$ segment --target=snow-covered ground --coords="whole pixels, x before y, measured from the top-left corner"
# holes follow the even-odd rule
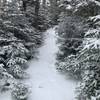
[[[75,93],[75,88],[77,84],[78,83],[72,80],[68,79],[67,79],[62,75],[58,72],[56,71],[55,64],[55,57],[56,57],[55,53],[56,53],[58,49],[56,43],[56,41],[55,30],[51,28],[52,29],[47,30],[46,35],[45,43],[44,46],[42,46],[39,50],[40,54],[39,56],[39,60],[32,60],[29,62],[29,66],[30,66],[28,70],[28,72],[30,75],[30,79],[25,81],[26,83],[27,85],[27,83],[31,85],[32,87],[32,91],[31,89],[32,93],[30,95],[29,100],[75,100],[75,95],[74,91]],[[12,100],[10,96],[10,94],[9,92],[5,92],[7,93],[0,94],[0,100]]]
[[[8,92],[3,93],[5,92],[1,93],[0,94],[0,100],[13,100],[11,98],[11,94],[9,90]]]
[[[55,52],[56,54],[58,47],[57,49],[56,41],[55,30],[51,28],[52,29],[47,30],[46,35],[45,43],[43,47],[41,47],[39,51],[40,51],[40,56],[38,61],[36,61],[32,60],[29,65],[30,65],[30,69],[29,67],[28,71],[31,77],[30,80],[29,80],[32,86],[32,92],[30,96],[29,100],[76,100],[74,99],[75,95],[75,88],[77,83],[75,81],[67,79],[67,81],[64,77],[64,76],[57,72],[55,66],[55,56],[56,58]]]

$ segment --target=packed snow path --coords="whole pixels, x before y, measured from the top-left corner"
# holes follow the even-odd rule
[[[29,62],[30,69],[29,67],[28,72],[30,74],[31,78],[29,80],[30,84],[31,82],[32,88],[32,92],[30,96],[29,100],[75,100],[74,98],[75,96],[74,91],[76,86],[76,82],[73,81],[68,79],[65,79],[63,75],[59,74],[56,70],[55,65],[55,56],[56,58],[55,54],[57,51],[56,39],[55,34],[55,30],[51,28],[52,29],[47,30],[45,34],[46,34],[46,37],[44,46],[42,46],[39,50],[40,54],[39,56],[39,60],[35,61],[33,60]]]

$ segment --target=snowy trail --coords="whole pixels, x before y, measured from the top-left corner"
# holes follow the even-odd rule
[[[44,46],[40,48],[40,55],[39,60],[36,61],[32,60],[29,62],[30,69],[29,67],[28,72],[30,74],[31,78],[29,79],[29,83],[31,83],[32,87],[32,92],[30,96],[29,100],[76,100],[74,99],[75,95],[74,91],[76,86],[76,82],[75,82],[72,80],[67,79],[67,80],[65,79],[63,75],[61,75],[56,71],[55,67],[54,63],[55,65],[55,53],[57,52],[57,48],[55,34],[55,30],[53,29],[49,29],[48,31],[47,29],[46,35],[47,33]]]

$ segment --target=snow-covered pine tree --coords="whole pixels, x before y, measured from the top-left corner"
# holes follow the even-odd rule
[[[15,81],[13,76],[6,71],[8,70],[5,69],[3,64],[0,64],[0,92],[3,92],[12,88],[13,85],[12,85],[14,82]]]
[[[81,16],[87,18],[90,16],[93,16],[97,15],[100,10],[99,11],[100,7],[100,1],[96,0],[78,0],[78,2],[75,8],[74,13],[76,15]]]
[[[6,89],[11,89],[13,85],[14,82],[15,84],[15,78],[25,78],[29,77],[27,73],[24,70],[29,66],[26,66],[27,61],[26,57],[27,58],[26,54],[29,53],[29,52],[21,42],[14,38],[13,39],[11,38],[7,39],[9,38],[0,38],[1,47],[0,48],[0,65],[3,65],[0,68],[0,87],[1,91],[5,90]]]
[[[75,3],[73,1],[69,0],[61,0],[61,5],[60,3],[59,7],[61,10],[61,14],[59,20],[60,23],[58,29],[58,41],[57,41],[59,45],[59,52],[57,54],[57,61],[58,59],[57,65],[57,69],[58,69],[61,67],[58,65],[62,65],[59,63],[63,62],[61,63],[65,62],[65,64],[67,60],[66,60],[69,55],[71,54],[76,55],[76,54],[78,51],[77,49],[80,44],[82,43],[82,39],[84,35],[84,31],[83,27],[86,25],[82,23],[84,23],[84,19],[83,17],[74,15],[74,11],[75,5],[74,5]],[[61,68],[62,69],[63,69],[63,65]],[[65,70],[65,67],[64,68]]]
[[[6,64],[8,72],[14,76],[16,78],[22,78],[26,77],[28,76],[24,76],[28,74],[24,74],[26,73],[22,70],[27,68],[23,68],[25,67],[21,65],[28,63],[27,62],[26,57],[27,59],[26,54],[30,52],[24,47],[25,46],[21,43],[11,43],[10,45],[4,46],[3,46],[2,50],[4,50],[6,58],[8,58],[6,60]]]
[[[100,79],[100,72],[99,74],[100,69],[99,64],[100,66],[100,28],[99,30],[100,26],[100,15],[95,16],[91,17],[90,17],[88,21],[89,21],[90,28],[89,29],[86,33],[85,36],[82,47],[83,47],[80,52],[78,56],[77,55],[77,59],[79,63],[78,63],[80,66],[80,70],[82,70],[83,68],[84,73],[83,75],[83,79],[81,84],[79,88],[79,98],[77,99],[82,100],[99,100],[100,98],[100,82],[99,77]]]
[[[28,99],[30,92],[29,87],[28,86],[21,83],[17,83],[19,84],[15,84],[15,85],[12,92],[12,98],[15,100],[28,100]]]
[[[2,72],[1,70],[0,74],[1,76],[4,81],[2,85],[5,85],[6,83],[9,88],[8,84],[10,85],[11,85],[9,81],[9,83],[7,82],[11,79],[7,78],[6,77],[6,82],[4,77],[8,76],[6,75],[13,77],[12,80],[14,80],[18,78],[27,78],[28,76],[28,75],[24,70],[28,67],[26,63],[27,63],[27,61],[30,57],[34,57],[34,53],[36,52],[37,47],[39,47],[42,41],[42,38],[40,32],[33,27],[27,18],[25,14],[24,15],[20,9],[19,5],[19,1],[15,0],[11,0],[11,1],[6,2],[4,9],[4,13],[0,17],[0,64],[4,64],[3,65],[1,69],[3,70],[4,68],[6,71],[7,72]],[[3,89],[3,86],[1,86],[2,87]],[[3,74],[3,78],[2,76]]]
[[[65,57],[65,62],[63,62],[57,65],[61,68],[72,73],[72,76],[74,73],[74,77],[76,74],[76,77],[81,76],[82,81],[78,89],[78,92],[79,94],[77,99],[80,100],[99,100],[100,98],[100,82],[99,77],[100,79],[100,72],[99,74],[100,68],[99,69],[100,61],[100,28],[100,9],[100,1],[96,0],[83,0],[80,2],[81,0],[79,0],[78,4],[76,3],[77,4],[73,13],[75,17],[75,15],[80,16],[86,20],[88,19],[87,23],[87,28],[84,30],[86,30],[84,39],[82,44],[79,49],[80,50],[76,55],[72,55],[68,57]],[[62,53],[63,55],[63,52]]]
[[[76,47],[80,46],[80,45],[82,41],[83,36],[84,38],[84,31],[88,30],[89,26],[86,21],[89,16],[93,16],[99,13],[99,7],[100,9],[99,1],[93,0],[76,0],[78,1],[70,0],[71,1],[67,0],[69,1],[67,3],[62,0],[63,1],[63,5],[61,5],[62,8],[64,6],[66,9],[66,4],[68,7],[69,3],[71,5],[71,9],[68,9],[69,12],[69,10],[73,11],[71,15],[67,13],[67,10],[62,11],[65,13],[63,13],[65,17],[63,19],[61,16],[60,29],[58,31],[59,35],[58,33],[59,37],[58,40],[59,40],[61,45],[60,46],[61,49],[59,50],[60,52],[58,54],[58,58],[60,58],[61,57],[66,64],[63,64],[68,66],[64,66],[64,70],[66,67],[66,70],[70,68],[70,70],[72,73],[74,68],[75,69],[74,67],[69,67],[68,61],[70,60],[73,62],[71,63],[77,62],[73,60],[72,61],[73,57],[75,58],[76,58],[77,55],[74,57],[74,55],[72,58],[72,56],[69,56],[68,59],[67,58],[68,55],[64,54],[67,53],[69,52],[67,51],[71,51],[63,48],[65,47],[69,49],[71,47],[68,47],[68,44],[70,44],[72,48],[73,49],[77,51],[78,51],[80,50],[76,48],[75,48],[73,44],[74,43],[76,45],[78,46]],[[70,28],[66,29],[68,28],[65,28],[69,26],[68,23],[71,23],[71,26],[74,26],[74,22],[75,23],[75,26],[77,30],[78,28],[80,30],[79,35],[80,35],[79,37],[77,36],[78,32],[74,31],[73,30],[74,30],[75,28],[73,29],[72,28],[70,32],[69,30],[68,32],[69,29],[70,31]],[[67,34],[70,33],[68,34],[72,36],[71,37],[70,39],[69,36],[65,39],[65,35],[64,38],[62,36],[65,34]],[[75,21],[78,19],[79,21],[80,17],[82,19],[80,22],[76,22],[76,24]],[[86,14],[86,16],[81,15],[83,14],[84,11]],[[75,35],[71,35],[71,33],[72,30],[73,32],[73,33]],[[70,42],[67,41],[66,40],[68,39],[68,37]],[[91,9],[93,9],[92,13],[91,10]],[[79,70],[76,70],[77,71],[73,73],[75,73]],[[66,22],[67,20],[68,18],[68,22]],[[74,41],[72,40],[76,40],[76,42]],[[66,42],[64,44],[64,41],[66,41]],[[58,64],[58,66],[60,65],[62,64]],[[63,68],[63,66],[60,67]],[[66,1],[68,1],[66,0],[64,0]],[[74,19],[73,17],[74,15]],[[81,22],[81,24],[79,23]],[[77,53],[76,51],[76,55]],[[59,66],[58,68],[60,68]],[[78,69],[78,67],[76,68]],[[87,8],[89,9],[86,9]],[[72,9],[74,10],[71,10]],[[63,24],[64,23],[66,24]],[[63,56],[60,56],[61,55]]]
[[[8,1],[4,3],[3,12],[2,16],[0,16],[0,90],[3,91],[7,89],[14,89],[12,92],[14,99],[20,100],[24,99],[23,100],[27,98],[29,94],[29,90],[28,87],[23,84],[18,82],[18,84],[16,79],[20,79],[27,78],[29,77],[27,73],[25,71],[26,68],[28,68],[27,61],[28,60],[31,58],[35,58],[35,55],[37,51],[37,48],[40,47],[43,41],[43,36],[42,32],[39,31],[44,29],[46,25],[44,21],[45,20],[44,15],[41,14],[44,12],[40,11],[38,12],[40,13],[39,18],[40,18],[38,22],[39,26],[41,29],[38,30],[34,27],[36,26],[31,23],[35,20],[33,16],[34,16],[34,9],[33,11],[34,6],[32,5],[31,1],[33,2],[33,0],[30,0],[29,1],[26,11],[22,11],[21,8],[23,4],[21,0],[6,0]],[[24,0],[26,1],[28,0]],[[1,83],[2,81],[2,85]]]
[[[22,40],[18,40],[14,35],[14,34],[8,31],[7,23],[9,23],[8,25],[10,28],[10,21],[6,22],[8,21],[5,21],[1,23],[1,31],[2,31],[0,35],[1,36],[0,41],[0,56],[5,60],[2,60],[3,65],[4,63],[4,69],[5,67],[8,72],[9,70],[7,69],[13,69],[15,64],[20,65],[19,67],[20,69],[23,63],[24,65],[27,61],[27,56],[29,52],[28,49],[26,49],[24,45]],[[17,76],[18,71],[16,69],[17,73],[14,71],[12,73],[11,72],[9,73],[13,75],[12,76],[18,77],[12,74],[13,73],[15,73]],[[10,64],[11,66],[12,64],[13,68],[9,68],[11,67]],[[19,71],[20,73],[21,68]],[[6,31],[5,29],[6,27]]]

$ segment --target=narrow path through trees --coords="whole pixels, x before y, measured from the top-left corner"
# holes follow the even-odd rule
[[[55,57],[56,57],[55,53],[56,53],[58,48],[57,47],[56,43],[55,30],[51,28],[52,29],[47,30],[45,34],[46,34],[46,38],[45,41],[44,46],[41,47],[39,51],[40,52],[39,59],[38,61],[31,60],[29,63],[30,68],[29,66],[28,73],[30,74],[31,78],[29,80],[30,84],[31,82],[32,88],[32,92],[30,96],[29,100],[74,100],[75,94],[74,95],[76,84],[77,83],[72,80],[67,79],[67,80],[65,79],[63,75],[61,75],[56,71],[55,64]]]

